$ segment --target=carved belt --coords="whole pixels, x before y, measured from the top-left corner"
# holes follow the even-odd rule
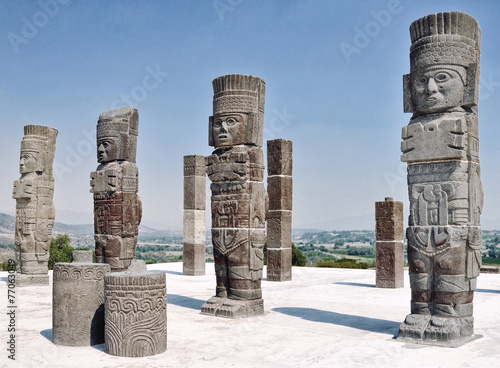
[[[450,235],[449,227],[445,226],[423,226],[425,227],[410,226],[407,230],[408,246],[420,253],[430,257],[436,256],[445,252],[451,248]]]
[[[225,256],[234,251],[242,245],[249,241],[248,234],[248,230],[246,229],[226,228],[228,229],[212,229],[212,240],[214,248],[218,251],[224,256]]]

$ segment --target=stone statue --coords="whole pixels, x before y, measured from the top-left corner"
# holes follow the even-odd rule
[[[39,125],[26,125],[24,129],[24,135],[21,145],[20,169],[21,179],[14,181],[13,197],[16,201],[15,251],[17,263],[17,275],[16,279],[19,286],[36,285],[49,285],[48,268],[49,253],[52,229],[55,221],[55,208],[53,203],[54,181],[52,171],[57,133],[56,129]]]
[[[413,112],[409,125],[403,128],[402,161],[407,162],[410,206],[409,225],[407,232],[410,281],[412,293],[411,311],[400,328],[399,337],[436,345],[457,346],[473,339],[473,296],[481,262],[481,239],[480,216],[483,204],[483,193],[480,176],[477,104],[478,100],[480,45],[481,32],[477,21],[466,13],[448,12],[429,15],[414,22],[410,27],[412,45],[410,53],[411,74],[404,76],[405,112]]]
[[[138,129],[138,110],[133,107],[124,107],[107,111],[101,114],[97,126],[97,157],[99,164],[96,171],[91,173],[91,191],[94,196],[94,218],[96,259],[98,263],[110,263],[112,272],[125,271],[135,257],[138,232],[142,214],[142,206],[138,194],[138,169],[136,163],[136,152]]]
[[[263,134],[265,83],[261,78],[247,75],[225,75],[214,80],[213,116],[209,120],[209,145],[216,147],[211,156],[206,157],[207,173],[212,182],[211,187],[212,238],[216,277],[216,295],[207,301],[202,308],[202,313],[233,318],[263,314],[263,303],[261,286],[267,205],[267,194],[263,181],[264,173]]]

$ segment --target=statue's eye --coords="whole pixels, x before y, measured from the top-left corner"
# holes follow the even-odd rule
[[[226,121],[227,125],[231,125],[229,126],[236,124],[236,120],[232,118],[228,118]]]
[[[222,124],[221,120],[216,120],[214,123],[214,127],[220,128]]]
[[[429,80],[425,77],[420,77],[416,79],[416,84],[420,86],[426,85],[428,81]]]
[[[450,77],[447,73],[441,72],[437,74],[436,74],[434,78],[437,82],[444,82],[451,78]]]

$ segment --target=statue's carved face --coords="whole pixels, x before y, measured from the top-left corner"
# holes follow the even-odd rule
[[[97,160],[99,163],[103,163],[113,161],[118,159],[118,148],[116,143],[114,139],[110,138],[104,138],[99,140],[98,141]]]
[[[20,172],[22,175],[25,174],[32,173],[36,171],[37,163],[37,158],[34,154],[25,152],[21,152],[20,162],[19,167],[20,165]]]
[[[232,146],[245,143],[246,125],[246,121],[247,117],[246,114],[220,114],[214,116],[212,131],[215,147]]]
[[[439,69],[429,69],[418,72],[411,76],[411,86],[412,100],[416,111],[420,113],[432,113],[448,111],[451,108],[460,106],[463,98],[465,87],[460,74],[456,71],[444,67]]]

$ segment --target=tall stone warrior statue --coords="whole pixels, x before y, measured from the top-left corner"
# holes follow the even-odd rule
[[[413,22],[411,26],[410,74],[404,77],[405,112],[413,112],[409,125],[403,128],[402,161],[407,162],[410,206],[409,225],[407,231],[410,280],[412,293],[411,312],[400,327],[399,338],[415,340],[436,345],[457,346],[473,339],[473,297],[481,261],[480,249],[481,245],[480,216],[483,204],[483,193],[480,177],[477,103],[478,99],[480,46],[481,31],[477,21],[467,14],[456,12],[429,15]]]
[[[233,318],[244,317],[263,313],[263,304],[261,286],[267,203],[267,194],[263,181],[265,167],[262,147],[265,92],[265,82],[260,78],[247,75],[225,75],[214,80],[213,116],[209,120],[209,145],[216,147],[211,156],[206,157],[207,173],[212,182],[211,187],[212,238],[216,277],[216,295],[207,301],[202,308],[202,313]]]
[[[26,125],[24,129],[24,136],[21,143],[20,168],[21,179],[14,181],[13,197],[16,201],[15,250],[18,274],[17,279],[18,285],[49,285],[48,268],[49,252],[52,230],[55,219],[55,208],[53,203],[54,181],[52,170],[55,151],[56,138],[58,133],[56,129],[39,125]]]
[[[142,214],[142,206],[138,194],[138,169],[136,163],[136,152],[138,129],[138,110],[133,107],[124,107],[107,111],[101,114],[97,126],[97,157],[99,164],[96,171],[91,173],[91,191],[94,196],[94,220],[96,257],[97,263],[109,263],[113,272],[126,270],[135,256],[138,232]]]

